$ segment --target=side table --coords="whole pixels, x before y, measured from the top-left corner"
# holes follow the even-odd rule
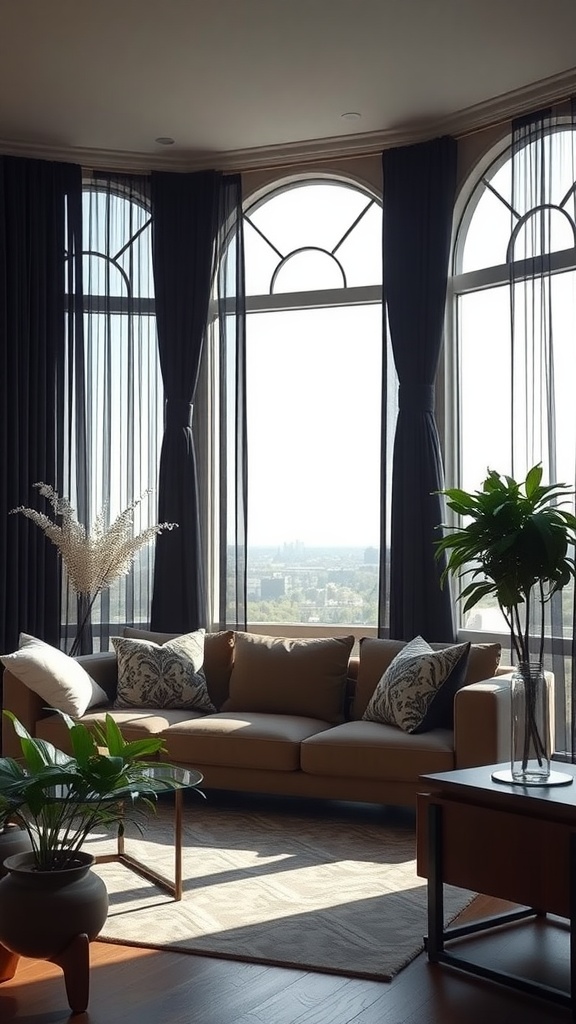
[[[576,907],[576,784],[558,788],[505,786],[491,780],[492,772],[507,765],[492,765],[423,776],[417,809],[417,874],[428,878],[428,933],[426,944],[429,961],[450,966],[571,1008],[576,1021]],[[567,919],[570,926],[570,990],[565,991],[531,979],[484,966],[446,947],[452,940],[536,915],[544,916],[548,913]],[[444,927],[443,884],[449,884],[508,901],[520,908],[460,926]],[[562,765],[564,769],[576,779],[576,766]]]

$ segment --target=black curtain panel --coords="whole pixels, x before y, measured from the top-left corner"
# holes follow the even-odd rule
[[[444,500],[434,492],[443,486],[443,466],[434,411],[434,386],[442,342],[449,253],[456,181],[457,145],[453,138],[445,137],[428,142],[386,151],[383,155],[383,184],[384,206],[383,249],[385,307],[399,382],[399,407],[394,444],[391,507],[390,597],[390,637],[408,640],[420,633],[428,640],[449,641],[455,636],[452,602],[448,585],[441,589],[440,578],[443,566],[436,560],[434,542],[440,535],[438,527],[444,520]]]
[[[7,652],[17,647],[19,631],[28,632],[58,646],[60,639],[61,575],[57,551],[37,526],[21,515],[10,515],[10,511],[21,504],[47,511],[44,502],[32,485],[41,481],[60,487],[66,427],[64,415],[67,369],[67,346],[77,344],[73,334],[65,326],[67,256],[77,255],[81,190],[81,169],[74,165],[2,156],[0,160],[0,588],[0,650]]]
[[[198,481],[192,424],[193,402],[208,319],[208,312],[214,275],[220,192],[222,176],[215,171],[188,173],[154,172],[151,181],[152,227],[152,246],[159,354],[165,393],[165,429],[161,451],[158,487],[158,521],[178,524],[177,529],[165,532],[156,539],[154,579],[150,628],[161,631],[186,632],[206,625],[208,617],[201,548]]]

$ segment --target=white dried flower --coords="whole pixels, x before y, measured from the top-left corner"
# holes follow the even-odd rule
[[[106,507],[99,513],[90,532],[81,524],[68,500],[60,497],[50,485],[40,482],[33,485],[50,503],[61,523],[55,522],[48,516],[36,510],[22,506],[12,510],[11,513],[21,513],[41,528],[47,537],[59,550],[69,582],[77,593],[93,599],[101,590],[106,588],[118,578],[128,573],[136,553],[156,535],[165,530],[171,530],[179,525],[172,523],[156,524],[145,529],[135,537],[133,531],[134,510],[151,491],[147,490],[124,509],[109,527],[105,527]]]

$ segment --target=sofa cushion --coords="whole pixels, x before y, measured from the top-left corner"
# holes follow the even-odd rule
[[[411,735],[393,726],[366,721],[350,721],[305,739],[301,745],[301,767],[304,772],[312,775],[374,779],[380,779],[384,782],[402,782],[418,780],[419,776],[426,773],[453,770],[454,763],[453,733],[448,730],[436,730],[420,734]]]
[[[229,694],[229,685],[233,662],[234,650],[234,631],[226,630],[213,633],[207,632],[204,639],[204,670],[208,692],[212,702],[218,710],[227,698]],[[181,634],[155,632],[147,630],[142,630],[131,627],[125,627],[122,634],[126,637],[137,639],[146,639],[161,645],[174,639]]]
[[[212,765],[234,768],[245,768],[278,771],[297,771],[300,766],[300,743],[304,739],[330,726],[326,723],[320,723],[317,719],[274,714],[221,712],[210,716],[176,724],[168,728],[163,734],[168,759],[195,766]]]
[[[253,711],[310,717],[333,723],[343,721],[348,661],[355,637],[301,639],[297,638],[284,638],[236,632],[234,664],[230,680],[230,697],[222,707],[223,711]]]
[[[114,707],[187,709],[208,713],[216,710],[209,697],[202,665],[204,658],[204,630],[200,629],[160,645],[148,640],[140,640],[122,637],[111,637],[118,663],[118,681]]]
[[[107,713],[111,715],[118,725],[124,737],[127,741],[158,736],[171,726],[189,720],[193,717],[203,717],[197,712],[161,709],[137,710],[116,710],[111,707],[90,711],[81,718],[82,722],[88,727],[96,723],[103,724]],[[66,752],[71,753],[69,731],[59,715],[53,714],[37,721],[35,731],[37,737],[47,740]],[[166,755],[161,754],[160,758],[164,760]]]
[[[405,641],[368,637],[363,637],[360,641],[360,653],[357,680],[352,708],[351,717],[357,720],[361,719],[380,679],[394,658],[405,645]],[[473,644],[470,648],[467,667],[463,685],[467,685],[491,678],[495,675],[500,661],[501,647],[499,643]],[[436,651],[452,645],[445,643],[430,642],[430,646]]]
[[[469,642],[434,651],[422,637],[418,636],[399,652],[388,667],[379,681],[363,716],[365,720],[394,725],[409,733],[424,732],[434,728],[453,728],[454,716],[453,711],[454,695],[463,682],[470,646]]]
[[[107,703],[109,699],[107,694],[79,663],[60,650],[26,633],[21,633],[19,639],[19,647],[17,651],[0,658],[4,666],[29,689],[38,694],[47,707],[55,708],[74,717],[81,716],[90,707]]]

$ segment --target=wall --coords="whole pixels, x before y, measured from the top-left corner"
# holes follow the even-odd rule
[[[246,172],[242,174],[243,189],[246,199],[275,182],[291,177],[303,177],[320,174],[324,175],[331,174],[351,178],[382,195],[382,178],[381,155],[354,157],[339,160],[334,159],[327,161],[307,162],[306,164],[290,165]]]

